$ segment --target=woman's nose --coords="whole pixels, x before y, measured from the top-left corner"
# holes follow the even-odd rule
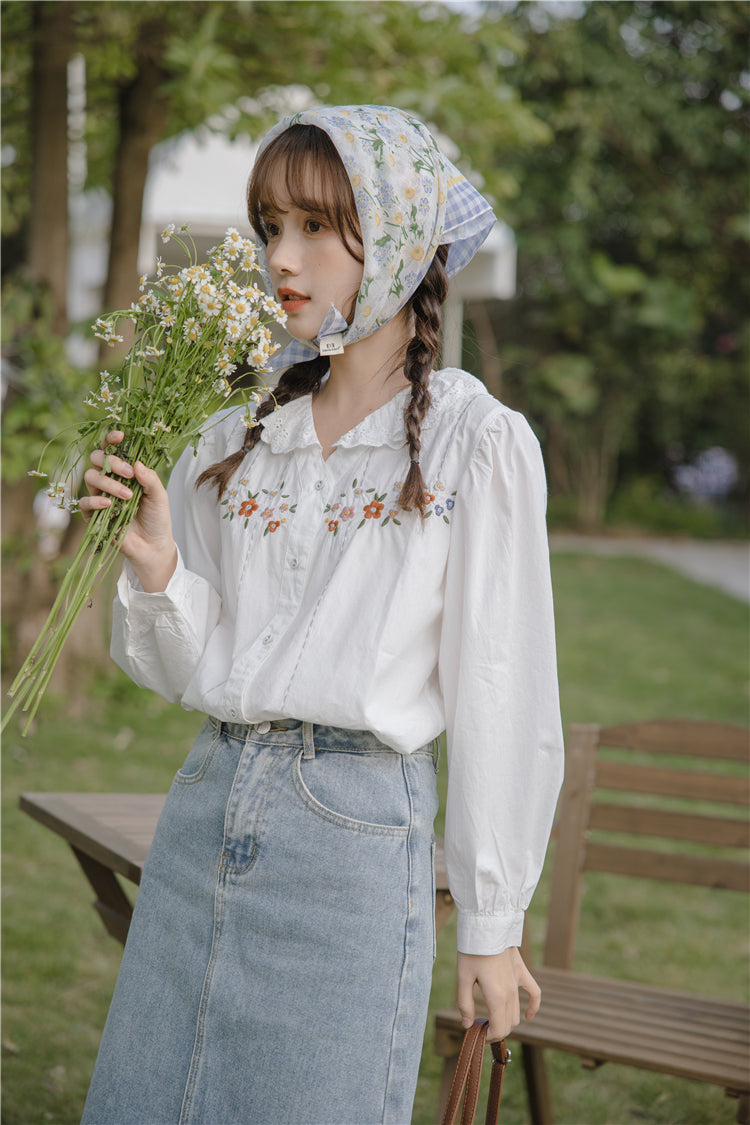
[[[274,241],[273,246],[268,248],[267,258],[270,268],[281,274],[297,274],[299,270],[299,255],[296,245],[296,241],[292,234],[284,234]]]

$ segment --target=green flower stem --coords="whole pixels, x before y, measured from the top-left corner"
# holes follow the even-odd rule
[[[2,730],[19,708],[29,714],[23,732],[27,733],[76,619],[120,556],[118,544],[137,514],[141,488],[134,482],[132,499],[120,504],[117,509],[104,509],[94,514],[88,525],[82,542],[65,576],[45,624],[7,693],[13,701],[3,716]]]

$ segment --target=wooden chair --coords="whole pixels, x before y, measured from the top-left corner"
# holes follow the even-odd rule
[[[578,724],[570,728],[566,759],[566,776],[558,810],[555,851],[543,965],[533,968],[543,993],[542,1008],[533,1021],[521,1024],[512,1034],[520,1043],[533,1125],[550,1125],[553,1119],[542,1049],[551,1048],[577,1054],[588,1068],[614,1062],[718,1085],[739,1099],[737,1121],[750,1122],[750,1007],[743,1003],[629,981],[583,974],[572,969],[585,871],[605,872],[734,891],[750,890],[750,824],[736,809],[750,803],[747,771],[738,771],[737,764],[750,760],[750,731],[741,727],[694,721],[654,721],[608,727]],[[451,1079],[462,1031],[457,1010],[437,1013],[435,1043],[437,1053],[445,1058],[443,1090]]]

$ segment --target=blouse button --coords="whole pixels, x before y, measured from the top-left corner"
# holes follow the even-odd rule
[[[263,646],[267,646],[271,643],[273,638],[271,633],[264,635],[262,640]]]
[[[291,569],[297,569],[299,565],[299,562],[297,558],[292,558],[289,563]]]
[[[237,710],[235,708],[231,708],[229,712],[233,719],[236,719],[238,714]]]
[[[314,486],[317,491],[320,491],[324,486],[324,482],[322,479],[315,482],[315,486]]]

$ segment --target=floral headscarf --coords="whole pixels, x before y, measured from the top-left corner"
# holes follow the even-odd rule
[[[489,203],[443,154],[422,122],[397,108],[377,106],[318,107],[283,118],[263,139],[260,151],[293,124],[313,125],[328,133],[343,162],[353,188],[364,247],[364,275],[352,324],[348,326],[341,312],[332,305],[315,342],[295,341],[276,356],[275,369],[325,353],[330,355],[376,331],[395,316],[417,290],[440,244],[450,244],[446,268],[450,278],[466,265],[484,241],[496,220]],[[264,255],[260,254],[266,285],[272,290]]]

